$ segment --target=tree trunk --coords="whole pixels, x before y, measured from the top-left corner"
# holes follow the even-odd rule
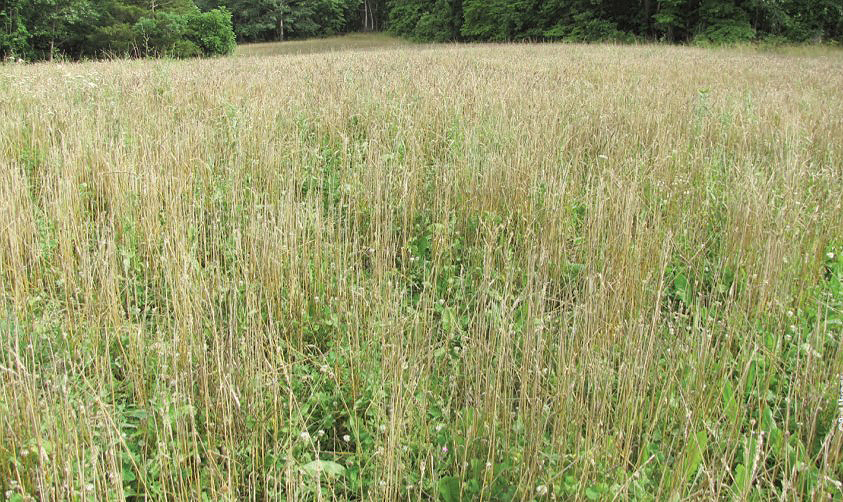
[[[364,32],[369,31],[368,22],[369,18],[368,11],[368,1],[364,0],[363,5],[364,3]]]
[[[278,36],[280,41],[284,41],[284,24],[283,17],[285,13],[285,8],[286,6],[283,0],[280,4],[280,8],[278,14]]]

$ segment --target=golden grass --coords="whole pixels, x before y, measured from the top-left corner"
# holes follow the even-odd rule
[[[843,53],[804,57],[687,48],[556,45],[483,45],[186,61],[128,61],[0,66],[0,489],[42,500],[117,500],[138,492],[153,500],[429,500],[458,488],[464,500],[552,499],[659,500],[779,498],[790,500],[841,496],[841,434],[836,432],[838,376],[843,374],[839,296],[827,278],[843,239]],[[318,457],[346,468],[337,478],[303,467]],[[267,54],[276,49],[246,46],[238,54]]]
[[[384,50],[391,47],[397,48],[406,47],[410,44],[400,38],[383,33],[377,33],[359,34],[355,33],[346,35],[291,41],[255,43],[239,45],[234,54],[238,56],[268,56],[310,54],[315,53],[373,49]]]

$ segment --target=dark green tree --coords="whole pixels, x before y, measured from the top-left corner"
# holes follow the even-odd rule
[[[28,42],[30,36],[25,24],[23,16],[23,9],[25,6],[24,0],[0,0],[0,57],[4,58],[15,58],[25,56],[29,47]]]
[[[28,56],[34,58],[52,59],[56,56],[66,52],[76,56],[79,51],[80,40],[84,35],[85,30],[96,15],[94,8],[88,0],[27,0],[25,14],[25,22],[28,32]]]

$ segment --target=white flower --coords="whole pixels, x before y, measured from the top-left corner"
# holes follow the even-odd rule
[[[300,437],[302,440],[307,441],[311,439],[311,437],[308,431],[303,431],[302,433],[301,431]]]
[[[442,424],[438,424],[435,428],[436,432],[440,432],[444,427],[444,425]]]
[[[382,424],[379,427],[380,432],[385,432],[386,430],[386,426]]]
[[[384,480],[380,480],[382,481],[379,481],[379,486],[384,487],[386,486],[386,482]]]
[[[492,467],[492,463],[487,461],[485,465],[485,466],[487,469],[491,469]]]
[[[547,494],[548,493],[548,489],[546,485],[539,485],[536,489],[536,491],[539,496],[543,496]]]
[[[86,491],[91,492],[94,490],[94,486],[92,483],[88,483],[87,485],[86,483],[85,489]]]
[[[318,433],[317,433],[319,437],[323,437],[325,435],[325,431],[323,430],[319,430]]]
[[[347,434],[346,434],[341,438],[346,442],[350,442],[351,440],[351,436]]]

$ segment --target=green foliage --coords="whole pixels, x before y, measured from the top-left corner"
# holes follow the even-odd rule
[[[56,57],[82,58],[106,54],[129,55],[165,55],[179,57],[228,54],[233,50],[232,35],[244,42],[280,40],[331,35],[355,30],[387,27],[392,32],[414,40],[442,42],[456,40],[495,41],[534,39],[553,39],[577,42],[596,41],[628,41],[645,38],[676,42],[689,41],[705,46],[760,41],[771,43],[832,40],[843,41],[843,4],[834,0],[761,2],[756,0],[653,0],[637,5],[609,0],[515,0],[197,0],[205,15],[200,17],[192,0],[0,0],[0,56],[45,59]]]
[[[462,22],[462,7],[461,2],[454,0],[436,0],[432,2],[423,0],[412,0],[408,1],[395,1],[389,4],[390,10],[389,27],[392,32],[415,40],[443,42],[458,39]]]
[[[23,5],[23,0],[2,0],[0,3],[0,57],[4,58],[13,58],[22,56],[26,54],[30,35],[26,28],[21,12]]]
[[[706,430],[702,429],[691,437],[684,451],[684,458],[679,472],[685,481],[694,475],[702,462],[705,453],[707,449],[708,441]]]
[[[203,13],[196,13],[188,16],[188,38],[201,50],[204,55],[208,56],[230,54],[236,46],[235,36],[232,27],[231,13],[223,7]]]
[[[759,40],[772,35],[792,41],[827,39],[841,40],[843,36],[843,4],[829,0],[821,0],[818,5],[812,2],[794,0],[771,2],[744,0],[656,0],[640,3],[627,3],[610,0],[518,0],[514,1],[492,0],[432,0],[392,1],[389,5],[389,29],[397,34],[418,40],[439,41],[457,39],[488,41],[546,38],[580,42],[608,40],[629,41],[641,37],[675,42],[692,40],[699,44],[729,44]]]
[[[161,12],[150,18],[143,18],[134,25],[135,35],[145,55],[168,55],[179,56],[175,51],[176,43],[186,38],[188,28],[186,16],[165,12]]]
[[[4,29],[0,34],[0,54],[4,57],[24,57],[28,59],[77,58],[106,55],[163,55],[179,57],[210,56],[230,53],[235,45],[230,12],[224,9],[213,9],[202,14],[191,0],[179,0],[148,2],[134,2],[127,0],[106,0],[99,2],[84,0],[61,1],[57,0],[3,0],[0,21]]]
[[[682,30],[684,23],[683,8],[683,0],[659,0],[657,3],[656,11],[652,16],[653,25],[652,26],[654,33],[659,37],[674,41]]]
[[[755,29],[750,25],[748,12],[737,4],[720,0],[705,0],[700,7],[699,12],[701,19],[698,33],[694,40],[698,42],[720,44],[729,44],[750,41],[755,38]]]
[[[232,12],[233,26],[238,40],[248,42],[281,40],[331,35],[353,30],[357,27],[363,2],[359,0],[208,0],[202,6],[224,6]],[[381,9],[380,17],[385,15],[385,9]]]
[[[186,57],[223,55],[232,52],[235,46],[235,39],[231,24],[231,15],[224,7],[203,13],[195,12],[187,14],[176,14],[167,12],[159,13],[154,18],[143,18],[134,25],[135,34],[145,55],[163,55],[182,58]]]
[[[443,42],[456,38],[456,28],[453,24],[453,17],[451,9],[451,4],[446,0],[437,0],[431,11],[422,15],[417,24],[415,29],[414,36],[419,39]]]
[[[85,32],[89,22],[96,14],[94,6],[87,0],[29,0],[24,3],[25,21],[29,35],[28,39],[27,56],[31,58],[42,59],[50,59],[61,56],[63,51],[71,54],[76,52],[81,34]]]
[[[500,41],[511,39],[513,35],[513,18],[517,13],[515,4],[501,0],[466,0],[463,4],[463,13],[465,21],[461,30],[461,34],[471,39],[475,39],[495,41]]]
[[[458,478],[451,476],[441,478],[438,484],[438,490],[441,497],[444,502],[460,502],[460,484]]]

